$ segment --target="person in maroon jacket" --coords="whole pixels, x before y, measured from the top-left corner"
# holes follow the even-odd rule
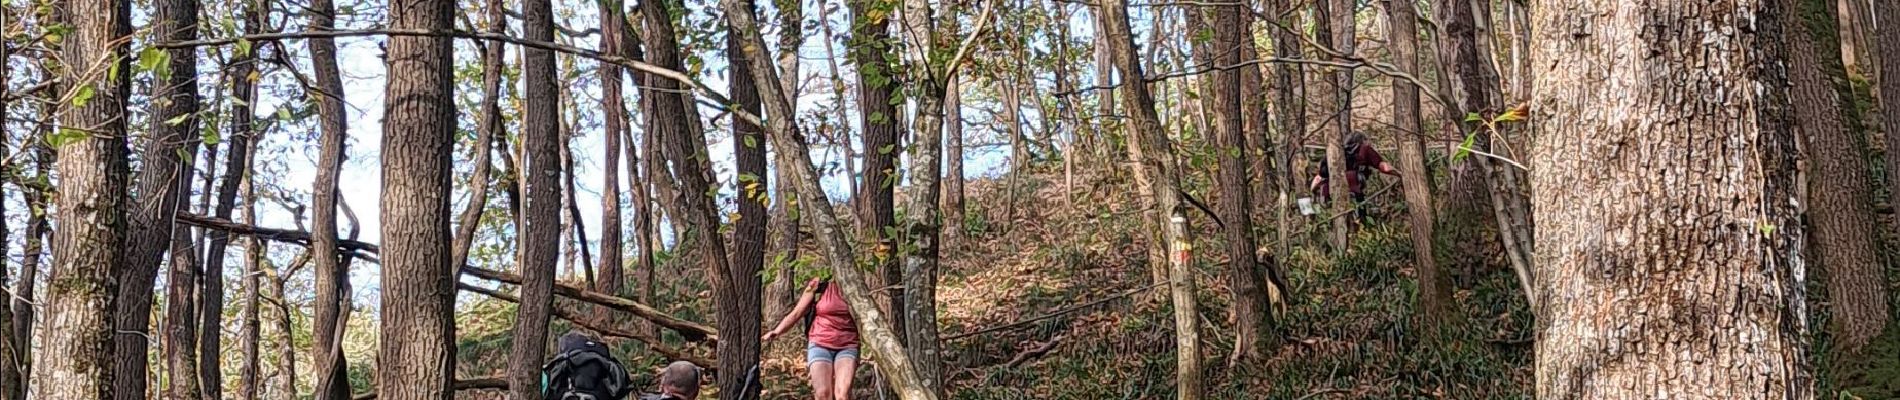
[[[1368,143],[1364,134],[1359,132],[1354,132],[1343,138],[1342,147],[1346,154],[1347,177],[1349,189],[1355,205],[1355,219],[1363,220],[1365,216],[1362,204],[1365,200],[1365,182],[1369,177],[1369,168],[1394,177],[1399,176],[1398,172]],[[1330,201],[1329,169],[1326,160],[1321,161],[1319,173],[1312,178],[1310,185],[1312,190],[1318,193],[1321,198]]]

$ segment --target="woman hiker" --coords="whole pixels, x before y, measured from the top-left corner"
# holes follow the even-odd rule
[[[838,287],[829,284],[828,280],[813,279],[808,282],[802,294],[793,308],[776,327],[762,336],[762,344],[782,335],[797,321],[806,319],[807,357],[810,382],[817,400],[848,400],[859,355],[858,335],[855,320]]]

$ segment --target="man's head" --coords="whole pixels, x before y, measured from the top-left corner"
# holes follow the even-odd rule
[[[1366,141],[1366,135],[1362,132],[1355,131],[1345,136],[1342,140],[1342,147],[1346,149],[1352,149],[1362,144]]]
[[[699,367],[687,361],[675,361],[667,366],[662,372],[659,381],[662,394],[669,395],[682,400],[695,400],[699,391],[701,379]]]

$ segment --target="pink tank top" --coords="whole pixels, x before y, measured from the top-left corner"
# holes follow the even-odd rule
[[[836,350],[857,347],[859,343],[857,329],[849,308],[837,284],[827,284],[824,292],[820,293],[815,303],[816,310],[811,329],[807,336],[813,343],[824,348]]]

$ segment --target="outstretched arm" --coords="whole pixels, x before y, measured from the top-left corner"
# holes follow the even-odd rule
[[[783,334],[795,323],[798,321],[798,317],[804,314],[811,305],[815,298],[818,281],[813,280],[808,282],[800,297],[791,311],[772,329],[763,335],[761,339],[762,342],[768,342],[774,338]]]
[[[1380,172],[1387,175],[1396,176],[1401,176],[1398,172],[1392,165],[1387,162],[1382,161],[1378,164],[1377,168]]]

